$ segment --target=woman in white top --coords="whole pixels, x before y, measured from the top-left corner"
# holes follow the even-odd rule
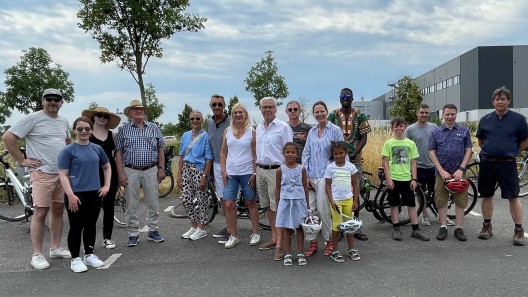
[[[239,189],[240,187],[246,204],[249,209],[252,226],[252,234],[250,238],[250,245],[257,245],[260,241],[260,236],[258,232],[258,225],[259,215],[255,200],[256,194],[255,190],[256,170],[256,150],[255,131],[250,125],[250,121],[247,109],[243,104],[237,103],[231,108],[231,120],[230,125],[224,132],[220,156],[220,162],[222,175],[224,183],[224,192],[225,212],[227,227],[230,235],[229,239],[225,244],[225,248],[231,248],[235,246],[239,243],[237,228],[236,202]]]

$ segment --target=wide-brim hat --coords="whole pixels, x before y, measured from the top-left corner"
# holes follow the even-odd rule
[[[128,117],[130,117],[130,109],[133,108],[140,107],[138,108],[143,108],[146,113],[148,110],[148,108],[147,107],[143,105],[141,101],[137,99],[135,99],[131,101],[129,106],[124,109],[124,114]]]
[[[121,120],[121,118],[108,110],[108,109],[104,107],[99,106],[92,110],[85,110],[82,112],[82,116],[84,116],[92,120],[94,120],[94,115],[97,113],[103,113],[109,115],[109,119],[106,126],[107,129],[112,129],[116,128],[119,124]]]

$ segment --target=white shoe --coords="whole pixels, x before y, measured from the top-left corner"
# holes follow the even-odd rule
[[[50,267],[50,265],[46,259],[44,258],[43,254],[39,253],[40,254],[34,254],[32,257],[31,264],[35,269],[42,270],[46,269]]]
[[[238,244],[239,243],[239,239],[231,235],[230,235],[229,239],[227,243],[225,243],[225,248],[227,249],[232,248]]]
[[[87,271],[88,269],[80,257],[78,257],[71,260],[71,267],[72,271],[78,273]]]
[[[259,244],[261,240],[260,235],[261,234],[252,234],[250,237],[250,246],[254,246]]]
[[[448,217],[447,219],[446,223],[447,221],[447,226],[454,226],[455,225],[453,221],[451,221]]]
[[[191,236],[197,229],[193,227],[191,227],[188,231],[183,234],[182,233],[182,238],[185,239],[189,239]]]
[[[95,254],[86,254],[83,259],[83,263],[88,266],[90,266],[96,268],[104,266],[104,262],[99,259]]]
[[[195,241],[193,240],[198,240],[202,238],[207,236],[207,231],[202,229],[198,227],[195,232],[191,235],[190,235],[189,239]]]
[[[427,216],[422,216],[421,221],[421,225],[424,226],[428,226],[432,225],[430,223],[429,217]]]
[[[59,248],[53,249],[50,248],[49,257],[50,258],[61,258],[68,259],[72,257],[70,252],[62,247],[62,246],[57,247]]]
[[[103,246],[107,249],[114,249],[116,246],[114,242],[110,239],[104,239],[102,245]]]

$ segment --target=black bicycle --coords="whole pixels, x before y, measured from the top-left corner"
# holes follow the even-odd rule
[[[468,191],[468,203],[464,213],[465,216],[474,208],[477,202],[478,195],[477,188],[475,184],[472,179],[467,178],[470,185]],[[421,196],[425,197],[426,202],[425,207],[429,208],[433,213],[438,218],[438,209],[435,202],[434,196],[434,192],[432,193],[428,191],[423,192],[420,183],[416,190],[422,192]],[[456,208],[453,194],[449,192],[449,197],[447,205],[447,214],[448,218],[452,219],[456,219]]]
[[[161,198],[165,197],[171,193],[173,191],[174,187],[174,178],[172,172],[172,160],[174,156],[174,151],[175,147],[174,146],[170,146],[165,149],[164,148],[165,164],[165,178],[159,184],[159,198]]]

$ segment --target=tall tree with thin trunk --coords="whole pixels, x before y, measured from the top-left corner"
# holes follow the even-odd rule
[[[423,98],[419,90],[418,84],[410,76],[406,76],[397,82],[396,97],[393,107],[388,112],[393,116],[400,116],[405,118],[408,123],[413,123],[417,121],[416,111],[418,107],[422,102]]]

